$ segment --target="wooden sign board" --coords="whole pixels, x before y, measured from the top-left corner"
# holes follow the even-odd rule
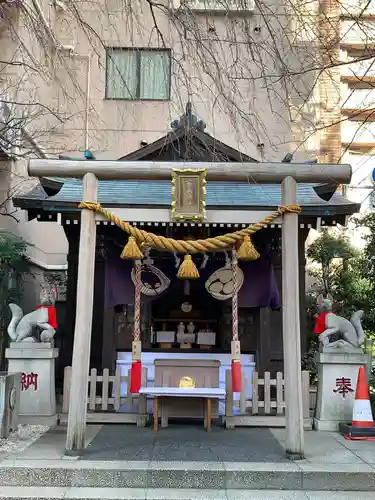
[[[206,169],[186,169],[182,170],[172,169],[172,219],[176,221],[201,221],[206,219]]]

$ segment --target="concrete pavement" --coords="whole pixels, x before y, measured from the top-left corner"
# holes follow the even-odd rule
[[[243,490],[192,490],[170,489],[135,489],[119,488],[115,489],[105,488],[43,488],[31,487],[27,488],[15,487],[5,487],[0,490],[0,499],[8,500],[27,499],[59,500],[63,499],[76,500],[134,500],[371,500],[375,499],[375,492],[327,492],[307,491]]]
[[[132,500],[194,500],[203,499],[248,500],[375,500],[375,442],[346,441],[340,434],[310,431],[305,433],[306,457],[304,461],[292,462],[284,457],[284,429],[238,429],[230,430],[216,429],[211,435],[192,427],[162,429],[156,436],[150,428],[138,429],[134,426],[95,426],[87,427],[87,448],[81,457],[67,457],[64,453],[66,428],[62,427],[53,428],[21,451],[0,451],[0,498],[16,499],[93,498]]]

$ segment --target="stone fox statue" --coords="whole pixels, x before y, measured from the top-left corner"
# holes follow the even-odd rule
[[[48,288],[43,287],[40,294],[41,305],[34,311],[24,316],[21,308],[16,303],[9,304],[12,314],[12,318],[7,330],[10,337],[13,342],[37,342],[33,335],[33,331],[37,326],[41,329],[40,342],[52,342],[54,337],[57,326],[57,318],[55,304],[57,293],[56,287],[54,285]]]
[[[320,342],[325,346],[329,346],[329,338],[330,336],[339,334],[342,339],[354,347],[360,347],[363,343],[365,338],[361,323],[361,320],[365,312],[361,310],[355,312],[350,319],[350,321],[342,317],[338,316],[332,312],[333,300],[332,296],[329,293],[325,299],[322,294],[318,296],[317,301],[320,315],[317,317],[314,332],[315,334],[319,335]]]

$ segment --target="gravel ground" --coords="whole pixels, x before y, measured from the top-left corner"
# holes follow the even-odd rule
[[[49,426],[41,425],[19,425],[18,430],[10,434],[10,436],[6,439],[0,439],[0,452],[13,453],[22,451],[29,446],[38,439],[49,430]]]

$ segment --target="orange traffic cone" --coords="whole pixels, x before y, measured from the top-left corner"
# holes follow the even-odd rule
[[[340,424],[340,429],[346,439],[355,440],[375,440],[375,430],[369,397],[369,392],[365,369],[362,365],[359,369],[356,389],[355,400],[353,410],[353,415],[352,424]]]
[[[365,370],[362,365],[359,369],[356,390],[355,401],[353,409],[353,413],[352,426],[358,428],[369,427],[373,427],[373,419],[369,397],[369,391],[366,376]]]

